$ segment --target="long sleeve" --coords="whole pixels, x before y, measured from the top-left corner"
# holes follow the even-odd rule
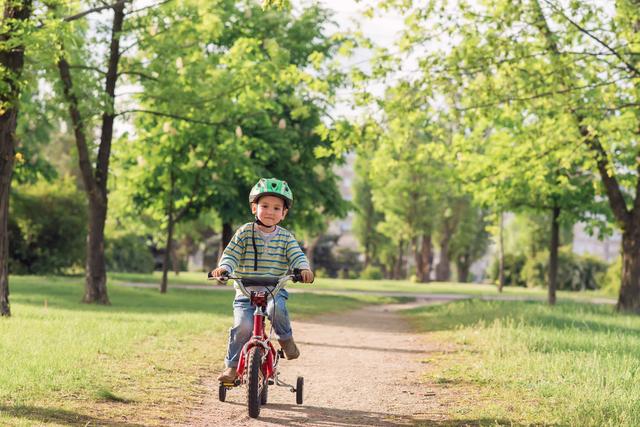
[[[310,269],[310,265],[306,256],[301,249],[298,243],[293,234],[289,233],[289,237],[288,241],[286,245],[286,252],[287,260],[291,269]]]
[[[225,249],[219,263],[219,267],[225,268],[230,273],[234,272],[239,266],[244,252],[245,252],[245,238],[241,237],[243,229],[238,229]]]

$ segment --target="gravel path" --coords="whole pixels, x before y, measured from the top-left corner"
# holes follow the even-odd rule
[[[309,321],[293,321],[294,334],[301,351],[301,357],[293,361],[283,361],[281,365],[281,379],[292,384],[298,375],[305,378],[304,405],[295,405],[295,394],[283,387],[269,387],[269,404],[263,406],[258,419],[250,419],[247,414],[245,388],[239,387],[228,391],[226,402],[220,402],[217,397],[218,385],[214,378],[203,379],[203,385],[208,390],[201,404],[192,411],[185,425],[194,426],[265,426],[276,425],[299,426],[400,426],[420,424],[438,424],[446,419],[435,392],[420,379],[427,368],[423,361],[432,352],[443,350],[427,342],[425,335],[413,333],[403,317],[397,313],[397,308],[407,308],[411,305],[396,305],[371,306],[351,312],[315,317]]]

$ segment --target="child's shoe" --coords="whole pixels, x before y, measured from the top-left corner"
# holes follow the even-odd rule
[[[293,338],[286,340],[278,340],[279,343],[284,353],[287,360],[290,360],[298,358],[300,354],[299,350],[294,341]]]
[[[235,380],[237,376],[237,371],[235,367],[228,367],[223,370],[223,372],[218,376],[218,380],[219,382],[228,383],[233,383]]]

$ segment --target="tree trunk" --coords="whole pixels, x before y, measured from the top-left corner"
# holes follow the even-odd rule
[[[469,277],[468,279],[470,267],[469,258],[468,254],[462,254],[456,258],[456,265],[457,277],[458,281],[462,283],[468,283]]]
[[[436,281],[443,282],[447,282],[450,278],[450,269],[449,248],[449,244],[451,235],[447,232],[443,237],[440,242],[440,258],[438,264],[436,268]]]
[[[219,250],[218,255],[218,263],[221,258],[224,250],[229,243],[233,236],[233,229],[231,223],[225,222],[222,227],[222,233],[221,237]]]
[[[549,275],[548,298],[548,303],[555,306],[556,300],[557,278],[558,268],[559,231],[559,224],[558,220],[560,213],[560,208],[555,206],[552,210],[552,218],[551,235],[549,261]]]
[[[634,226],[623,232],[622,241],[622,263],[621,286],[617,308],[619,311],[632,312],[640,315],[640,226]]]
[[[431,234],[428,234],[423,237],[422,254],[425,275],[423,279],[425,283],[431,281],[431,274],[433,263],[433,251],[432,238]]]
[[[404,241],[400,240],[398,247],[398,255],[394,269],[394,279],[398,279],[402,278],[402,270],[404,259]]]
[[[0,65],[5,71],[1,83],[3,89],[0,93],[0,103],[3,107],[0,111],[0,316],[10,316],[8,259],[9,255],[8,225],[9,207],[9,198],[15,157],[16,137],[15,133],[19,108],[18,101],[20,93],[19,82],[24,64],[24,45],[11,46],[9,50],[5,45],[10,45],[10,40],[15,33],[22,31],[21,24],[28,20],[32,11],[32,0],[27,0],[20,2],[4,2],[3,16],[1,24],[0,35]]]
[[[160,290],[163,294],[167,292],[167,278],[172,251],[174,223],[174,198],[175,178],[173,172],[173,161],[169,166],[169,195],[167,203],[167,237],[164,256],[163,259],[163,271]]]
[[[110,304],[107,293],[106,282],[106,266],[104,250],[104,229],[107,211],[106,194],[104,202],[91,198],[89,205],[89,230],[87,238],[87,254],[85,278],[85,293],[82,302],[87,303]]]
[[[167,239],[163,261],[163,272],[160,290],[161,293],[167,293],[167,279],[169,267],[170,259],[170,255],[172,250],[173,232],[174,227],[173,212],[173,201],[170,201],[170,205],[168,217]]]
[[[416,265],[416,277],[420,283],[426,283],[430,281],[432,254],[431,235],[429,234],[420,237],[416,237],[414,241],[414,253]]]
[[[106,286],[106,270],[104,254],[104,228],[108,204],[107,191],[107,185],[109,162],[113,133],[113,126],[115,118],[114,107],[115,89],[118,77],[118,66],[120,58],[119,44],[124,20],[124,1],[113,4],[114,15],[105,84],[106,105],[102,117],[102,125],[96,165],[95,170],[91,167],[91,163],[86,135],[85,124],[81,115],[78,98],[73,91],[72,78],[69,69],[69,65],[64,56],[59,59],[58,66],[63,86],[63,93],[69,105],[69,111],[73,126],[78,152],[78,159],[89,204],[89,226],[86,280],[83,302],[90,303],[109,304]]]
[[[498,275],[499,279],[498,290],[501,293],[505,284],[504,263],[504,239],[503,235],[504,227],[504,213],[501,212],[499,222],[499,270]]]
[[[422,248],[424,244],[421,240],[421,236],[415,236],[413,239],[413,246],[414,258],[416,266],[416,275],[418,282],[423,282],[424,272],[424,264],[422,256]]]

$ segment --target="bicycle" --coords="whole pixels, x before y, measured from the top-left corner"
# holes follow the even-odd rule
[[[243,346],[237,369],[237,379],[232,383],[219,383],[219,400],[224,403],[227,390],[246,384],[247,388],[247,404],[249,417],[256,419],[259,415],[261,406],[267,403],[269,385],[288,387],[291,392],[296,394],[296,403],[300,406],[303,402],[303,395],[304,379],[301,375],[297,378],[295,387],[280,380],[278,369],[279,359],[285,357],[282,349],[276,351],[270,339],[274,329],[272,324],[268,337],[265,331],[266,312],[268,302],[276,296],[288,281],[298,282],[302,280],[300,270],[295,269],[292,274],[279,277],[265,277],[247,278],[233,277],[228,274],[218,278],[208,274],[208,279],[226,280],[231,279],[235,280],[241,292],[250,299],[251,305],[255,307],[253,319],[253,331],[251,339]],[[248,291],[247,288],[252,286],[273,287],[273,290],[261,291]]]

